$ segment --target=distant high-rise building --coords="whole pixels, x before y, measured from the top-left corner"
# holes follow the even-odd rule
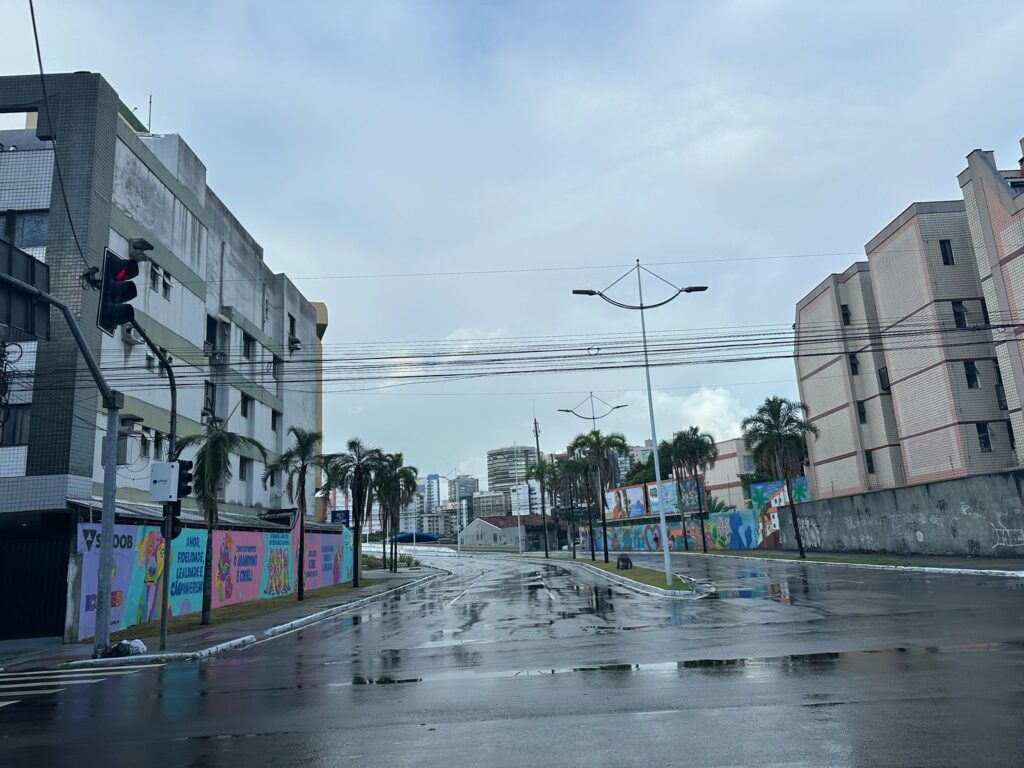
[[[441,504],[440,485],[440,476],[437,474],[428,474],[424,482],[424,509],[425,513],[430,514],[437,512]]]
[[[475,477],[467,475],[459,475],[449,480],[448,487],[448,501],[458,502],[464,499],[471,499],[474,493],[479,491],[479,479]]]
[[[487,491],[483,492],[477,491],[472,498],[472,511],[474,519],[480,517],[496,516],[509,514],[508,495],[502,491],[495,492]]]
[[[512,486],[526,481],[529,468],[537,462],[538,454],[535,448],[527,446],[513,446],[495,449],[487,451],[488,491],[492,492],[509,490]]]

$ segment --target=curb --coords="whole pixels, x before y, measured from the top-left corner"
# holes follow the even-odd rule
[[[987,569],[955,568],[933,566],[895,565],[864,563],[855,563],[826,561],[810,559],[790,559],[703,553],[704,552],[690,552],[685,554],[709,558],[722,558],[745,561],[753,561],[777,563],[792,563],[863,568],[880,570],[953,575],[971,575],[998,576],[1010,578],[1024,578],[1024,570],[1016,571],[1000,569]]]
[[[130,665],[193,661],[201,661],[226,651],[239,650],[259,642],[255,635],[250,634],[193,652],[178,652],[134,655],[122,657],[78,660],[57,665],[56,669],[68,669],[98,667],[113,667]],[[453,572],[438,567],[438,572],[367,597],[327,609],[287,623],[268,628],[261,633],[263,640],[268,640],[295,629],[310,625],[348,611],[413,588],[443,576],[451,576]]]
[[[334,616],[365,605],[400,593],[441,577],[453,575],[453,572],[438,568],[439,573],[432,574],[373,595],[330,608],[283,624],[268,628],[261,633],[264,639],[269,639],[302,627],[314,624]]]
[[[613,574],[587,564],[578,562],[563,562],[556,560],[547,561],[571,572],[571,565],[580,567],[618,585],[647,596],[666,597],[679,600],[695,600],[707,597],[710,592],[697,591],[697,586],[694,580],[677,575],[684,580],[692,584],[692,591],[680,594],[678,590],[668,590],[641,584],[633,580]],[[525,562],[537,562],[532,560],[525,560]]]

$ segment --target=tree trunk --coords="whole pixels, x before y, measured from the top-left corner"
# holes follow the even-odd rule
[[[707,555],[707,539],[705,531],[703,508],[703,498],[702,483],[699,476],[695,471],[694,476],[697,490],[698,512],[700,523],[702,541],[703,553]]]
[[[787,477],[784,481],[788,499],[792,523],[800,559],[805,559],[805,552],[801,534],[799,529],[797,516],[795,507],[790,479]]]
[[[596,560],[593,520],[593,504],[589,502],[587,506],[588,518],[588,523],[590,539],[590,549],[592,562]]]
[[[605,498],[602,468],[598,463],[598,475],[597,479],[598,485],[598,500],[602,531],[603,543],[603,554],[605,563],[609,564],[609,557],[607,527],[605,504]]]
[[[297,506],[299,515],[298,526],[299,541],[297,571],[297,601],[304,601],[304,579],[305,557],[304,525],[305,511],[305,479],[306,467],[302,467],[302,472],[298,484],[299,502]]]
[[[361,494],[361,490],[358,486],[358,483],[354,483],[352,490],[352,504],[351,511],[353,530],[353,575],[352,584],[353,588],[358,588],[360,584],[361,548],[361,536],[360,513],[362,505]]]
[[[217,505],[215,504],[207,515],[207,543],[204,561],[204,569],[202,603],[201,625],[206,625],[210,623],[212,604],[212,579],[213,557],[213,535],[218,515]],[[169,577],[172,571],[170,564],[165,564],[164,570],[165,578]]]
[[[681,528],[685,551],[689,551],[688,536],[685,512],[683,508],[683,496],[680,476],[683,472],[676,472],[677,467],[673,466],[673,469],[676,475],[676,486]]]
[[[381,527],[382,559],[382,570],[389,570],[387,551],[387,535],[389,519],[389,515],[382,503],[381,510]]]

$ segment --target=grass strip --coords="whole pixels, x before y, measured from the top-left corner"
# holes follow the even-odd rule
[[[667,587],[665,583],[665,575],[663,571],[635,565],[631,569],[617,570],[615,563],[605,563],[601,561],[581,561],[586,565],[596,567],[602,570],[631,580],[647,586],[680,591],[691,591],[690,585],[678,576],[674,574],[672,587]]]

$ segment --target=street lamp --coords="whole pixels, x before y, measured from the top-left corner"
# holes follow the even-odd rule
[[[601,399],[596,397],[591,393],[573,409],[557,409],[561,412],[569,413],[582,419],[589,419],[592,423],[592,427],[596,432],[596,420],[608,416],[616,410],[627,407],[628,404],[612,405]],[[605,563],[609,563],[608,548],[607,525],[604,507],[603,498],[597,499],[601,516],[604,556]],[[596,461],[598,491],[603,497],[604,492],[601,465],[601,461]],[[607,406],[609,410],[600,416],[596,416],[594,404],[595,399]],[[583,405],[589,399],[592,414],[588,417],[577,412],[576,409]],[[592,560],[596,560],[593,541],[593,531],[591,523],[590,538]]]
[[[668,498],[663,492],[653,402],[644,310],[664,306],[682,294],[707,291],[707,286],[688,286],[680,288],[643,267],[637,258],[636,265],[608,286],[607,290],[635,270],[637,277],[639,304],[633,305],[620,302],[607,296],[604,291],[589,289],[576,289],[571,292],[576,295],[589,296],[597,296],[616,307],[640,311],[646,383],[654,463],[659,499],[659,518],[666,582],[669,587],[673,585],[665,511],[665,505],[661,500]],[[655,277],[675,289],[675,293],[660,302],[647,305],[643,303],[642,282],[642,270]]]

